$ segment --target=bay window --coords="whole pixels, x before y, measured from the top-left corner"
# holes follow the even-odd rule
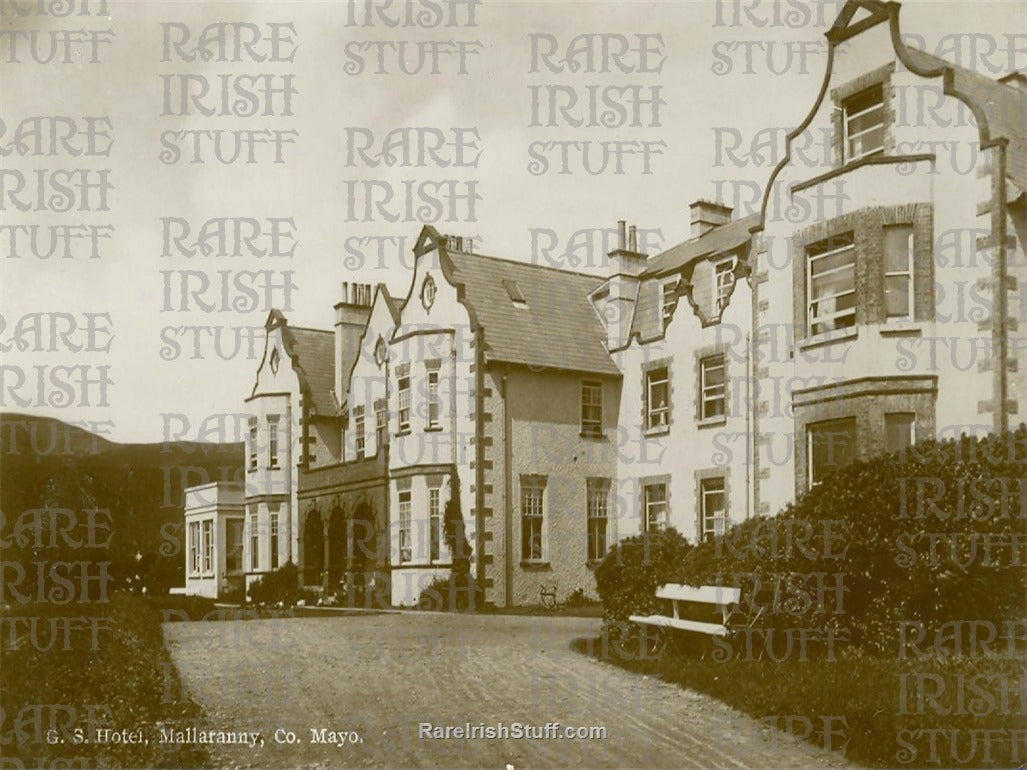
[[[205,574],[213,571],[213,520],[203,520],[202,525],[203,570]]]
[[[440,411],[440,402],[438,390],[439,384],[439,368],[435,368],[427,370],[427,387],[428,391],[427,396],[428,405],[427,426],[428,429],[435,429],[439,427]]]
[[[398,531],[399,563],[406,563],[412,561],[412,536],[411,503],[412,494],[410,489],[398,491]]]
[[[886,319],[905,319],[912,320],[914,303],[913,294],[913,229],[911,225],[890,225],[884,227],[884,281],[885,315]]]
[[[807,464],[810,487],[821,483],[827,475],[856,461],[856,418],[845,418],[824,421],[812,424],[807,427]]]
[[[915,443],[915,429],[916,417],[915,413],[901,412],[903,413],[885,413],[885,452],[890,453],[902,453]]]
[[[410,431],[410,414],[411,404],[410,377],[408,371],[400,370],[397,379],[399,429],[399,433],[405,433]]]
[[[200,522],[191,522],[189,526],[189,556],[190,572],[197,575],[200,571]]]
[[[279,514],[276,512],[272,512],[269,517],[270,562],[270,569],[277,569],[279,562]]]
[[[441,505],[441,488],[429,486],[428,491],[429,526],[429,558],[432,563],[440,560],[441,544],[444,538],[442,510]]]
[[[279,467],[279,415],[273,415],[267,417],[268,427],[268,447],[269,455],[268,460],[269,468],[276,469]]]
[[[250,556],[251,570],[256,572],[259,568],[259,549],[258,512],[252,512],[250,516]]]
[[[250,417],[248,423],[248,441],[249,469],[254,471],[257,467],[258,461],[258,425],[256,417]]]
[[[853,234],[847,233],[818,242],[807,247],[807,322],[809,334],[813,336],[837,329],[853,327],[856,322],[856,289],[855,280],[856,252]]]

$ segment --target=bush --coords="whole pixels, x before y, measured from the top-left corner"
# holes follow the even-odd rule
[[[203,724],[207,717],[185,690],[178,671],[164,643],[162,616],[152,602],[138,594],[112,590],[107,601],[74,604],[75,612],[99,624],[96,634],[72,631],[63,641],[22,639],[18,646],[0,645],[0,668],[4,673],[0,697],[0,713],[6,715],[0,758],[0,767],[67,767],[142,768],[217,767],[203,744],[159,743],[153,725],[160,721]],[[145,726],[148,742],[136,744],[79,739],[75,727],[90,725],[136,728]],[[62,625],[70,606],[42,603],[17,605],[11,609],[23,618]],[[46,728],[56,729],[58,744],[46,739]],[[49,712],[54,718],[40,716]]]
[[[1027,429],[1022,425],[1016,432],[976,439],[971,437],[916,445],[903,453],[857,463],[838,470],[775,517],[746,520],[712,542],[705,542],[688,553],[678,571],[679,583],[737,585],[742,589],[742,607],[764,627],[847,629],[851,643],[873,653],[896,652],[902,620],[937,629],[945,622],[971,619],[988,621],[1000,626],[1006,620],[1023,618],[1027,583],[1023,567],[1024,502],[1027,485]]]
[[[462,511],[459,475],[454,471],[450,478],[450,495],[444,509],[443,536],[452,559],[452,567],[449,576],[437,578],[422,590],[417,605],[419,609],[438,611],[463,612],[480,610],[484,608],[485,596],[484,591],[471,575],[470,560],[471,549],[466,537],[464,517]]]
[[[567,608],[577,608],[590,607],[597,604],[596,600],[592,599],[585,594],[583,589],[579,587],[572,592],[563,602],[563,606]]]
[[[608,623],[624,623],[631,614],[649,614],[657,611],[657,601],[654,594],[657,587],[668,582],[680,582],[679,576],[684,559],[694,547],[675,529],[669,529],[664,532],[647,533],[622,540],[609,551],[595,570],[596,588],[603,606],[604,620]]]
[[[417,605],[418,609],[433,611],[454,612],[468,612],[479,611],[484,608],[484,592],[475,582],[468,573],[460,572],[436,578],[421,591]]]
[[[299,599],[304,597],[301,593],[298,582],[298,567],[290,561],[279,568],[260,577],[249,588],[249,597],[255,604],[274,605],[281,603],[287,606],[294,605]]]

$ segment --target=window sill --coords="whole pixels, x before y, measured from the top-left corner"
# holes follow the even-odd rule
[[[922,336],[924,322],[920,321],[898,320],[893,321],[887,321],[880,326],[879,333],[881,337],[918,337]]]
[[[398,437],[409,435],[411,433],[411,429],[409,427],[399,430],[395,435]]]
[[[427,433],[431,433],[442,432],[444,429],[442,425],[438,425],[436,426],[426,426],[423,431]]]
[[[523,569],[530,570],[536,570],[543,571],[552,569],[550,564],[548,561],[538,560],[521,560],[520,565]]]
[[[423,558],[419,558],[397,563],[394,569],[435,569],[452,568],[452,562],[432,561]]]
[[[701,418],[697,420],[697,428],[702,429],[713,427],[722,426],[727,423],[727,415],[718,415],[718,416],[706,418]]]
[[[607,439],[605,432],[599,432],[583,430],[578,433],[580,438],[602,441]]]
[[[657,437],[667,435],[670,433],[670,428],[669,424],[664,426],[651,427],[643,429],[643,436],[648,437]]]
[[[283,467],[279,465],[269,465],[268,467],[267,465],[267,470],[279,470]]]
[[[797,346],[800,351],[803,351],[825,345],[854,340],[858,338],[858,330],[856,326],[847,328],[834,330],[800,341]]]

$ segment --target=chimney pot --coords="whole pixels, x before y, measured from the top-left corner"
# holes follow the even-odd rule
[[[618,220],[618,250],[625,250],[627,245],[626,242],[626,220]]]
[[[637,253],[638,249],[637,236],[637,229],[635,225],[631,225],[629,232],[629,251]]]

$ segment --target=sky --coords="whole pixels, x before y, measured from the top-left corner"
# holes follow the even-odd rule
[[[91,427],[117,441],[158,441],[168,438],[238,440],[241,436],[206,432],[223,415],[244,412],[262,350],[261,327],[271,307],[281,308],[293,325],[330,329],[342,281],[385,283],[394,295],[407,295],[413,244],[424,221],[444,232],[472,237],[479,252],[600,273],[618,219],[637,225],[651,254],[689,238],[689,203],[718,197],[744,215],[777,158],[747,152],[755,137],[780,138],[804,117],[819,90],[826,59],[825,35],[841,3],[757,0],[706,2],[392,2],[135,2],[68,0],[69,16],[36,15],[37,0],[0,0],[0,267],[1,411],[47,415]],[[1024,2],[913,2],[903,3],[900,21],[907,40],[994,77],[1027,66]],[[246,235],[255,220],[263,235],[223,254],[193,250],[204,222],[228,217]],[[254,144],[254,163],[218,161],[210,144],[219,131],[229,157],[237,137],[281,137],[283,145]],[[51,231],[110,236],[72,241],[70,257],[49,253]],[[68,118],[45,122],[40,145],[31,138],[32,118]],[[201,142],[202,162],[192,162],[193,136]],[[35,226],[36,251],[26,239]]]

